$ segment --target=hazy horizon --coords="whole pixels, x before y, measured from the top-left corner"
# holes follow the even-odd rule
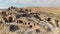
[[[33,6],[40,7],[60,7],[60,0],[0,0],[0,9],[2,9],[7,8],[11,6],[18,7],[18,8],[21,7]]]

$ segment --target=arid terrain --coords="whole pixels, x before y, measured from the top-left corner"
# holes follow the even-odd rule
[[[12,7],[10,7],[6,9],[0,9],[0,34],[60,34],[60,8],[58,7],[53,8],[55,7],[27,7],[19,8],[11,6]]]

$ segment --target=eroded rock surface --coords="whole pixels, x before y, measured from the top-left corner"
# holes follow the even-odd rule
[[[35,13],[33,10],[24,8],[19,8],[11,7],[6,10],[0,12],[0,34],[60,34],[60,23],[59,19],[56,18],[58,17],[53,16],[53,17],[48,14],[43,14],[39,13],[39,10],[38,13],[35,9]],[[48,16],[47,17],[47,15],[48,15]]]

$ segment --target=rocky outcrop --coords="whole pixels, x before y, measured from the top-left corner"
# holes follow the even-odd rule
[[[0,12],[0,34],[59,34],[60,32],[60,20],[58,19],[56,18],[58,17],[53,16],[53,17],[48,14],[41,14],[41,11],[38,9],[37,9],[33,11],[31,9],[21,8],[10,7],[10,8],[7,9],[7,10]],[[34,11],[35,11],[35,12],[34,13]],[[38,11],[38,12],[37,13],[37,11]],[[40,13],[39,14],[39,12],[40,12]],[[48,16],[47,17],[47,15],[48,15]]]

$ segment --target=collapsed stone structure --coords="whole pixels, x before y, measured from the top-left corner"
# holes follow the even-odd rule
[[[1,12],[0,13],[0,34],[59,34],[60,31],[59,28],[60,30],[60,24],[59,20],[55,17],[50,17],[45,15],[47,14],[42,14],[34,12],[30,9],[29,10],[24,8],[19,8],[11,7],[6,10]],[[58,31],[56,32],[54,31],[58,30],[59,30],[59,31],[58,33]]]

